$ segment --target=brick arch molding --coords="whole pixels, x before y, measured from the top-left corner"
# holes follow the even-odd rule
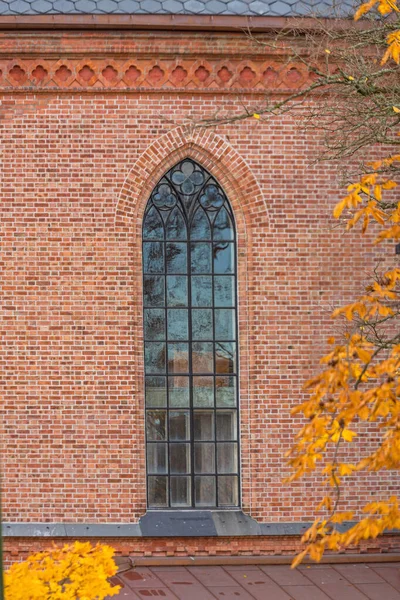
[[[144,393],[142,273],[141,241],[143,216],[148,199],[153,189],[165,172],[182,159],[189,157],[198,162],[214,176],[223,188],[231,204],[235,217],[237,234],[238,269],[240,388],[242,508],[250,514],[254,511],[251,478],[254,450],[251,443],[250,426],[252,416],[257,409],[252,388],[256,379],[253,375],[253,363],[252,333],[257,328],[252,318],[256,285],[252,277],[253,247],[253,232],[256,227],[268,232],[268,213],[261,189],[249,167],[235,149],[222,137],[208,130],[190,131],[180,127],[165,134],[153,142],[135,163],[125,180],[117,202],[115,218],[116,233],[126,237],[130,250],[134,290],[132,322],[134,385],[132,397],[133,409],[137,419],[136,442],[143,451],[136,464],[140,483],[137,489],[142,500],[137,508],[139,514],[145,511],[145,486]]]

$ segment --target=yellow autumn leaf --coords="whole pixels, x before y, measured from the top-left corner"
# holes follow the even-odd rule
[[[355,432],[348,429],[344,429],[342,432],[342,437],[345,441],[350,442],[352,441],[353,437],[355,437],[357,434]]]

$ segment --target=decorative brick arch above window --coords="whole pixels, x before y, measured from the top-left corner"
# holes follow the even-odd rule
[[[116,208],[116,226],[132,228],[134,218],[142,218],[148,198],[160,178],[166,171],[185,157],[190,157],[200,163],[215,176],[230,198],[237,221],[237,227],[242,229],[241,234],[246,235],[251,227],[251,214],[259,212],[262,205],[263,221],[263,227],[267,226],[267,211],[261,190],[255,178],[248,165],[232,145],[220,136],[209,130],[198,129],[192,132],[185,128],[179,127],[165,134],[152,143],[139,158],[129,173],[123,185]]]
[[[249,167],[234,148],[220,136],[208,130],[189,131],[183,128],[177,128],[157,139],[139,158],[127,177],[120,194],[116,210],[116,231],[128,236],[131,252],[135,291],[134,304],[134,321],[132,332],[134,342],[133,355],[133,367],[136,377],[133,401],[133,407],[137,416],[137,431],[143,432],[143,440],[137,440],[143,451],[137,464],[143,486],[140,497],[144,499],[139,511],[145,510],[146,500],[145,440],[143,422],[144,406],[143,315],[142,288],[142,228],[144,212],[151,193],[164,174],[181,160],[189,157],[202,166],[216,179],[227,195],[235,216],[237,236],[239,353],[241,357],[240,376],[242,505],[244,511],[251,514],[257,508],[252,505],[252,466],[253,450],[251,444],[250,424],[253,412],[257,409],[254,399],[255,395],[253,388],[255,382],[252,364],[254,355],[251,332],[255,332],[256,324],[253,320],[256,283],[252,281],[253,243],[253,232],[260,227],[265,232],[268,227],[268,217],[265,202],[259,186]]]

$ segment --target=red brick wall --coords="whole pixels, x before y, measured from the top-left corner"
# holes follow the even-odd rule
[[[122,538],[90,539],[93,544],[98,542],[108,544],[114,548],[117,556],[144,557],[155,559],[159,557],[183,557],[187,556],[206,557],[230,556],[235,557],[280,556],[292,556],[300,551],[303,547],[298,537],[285,536],[271,537],[222,538]],[[51,549],[55,542],[46,538],[13,538],[6,541],[4,548],[4,562],[7,567],[17,561],[26,559],[32,553]],[[358,549],[347,550],[348,554],[360,553],[365,555],[372,554],[398,554],[400,549],[398,536],[386,536],[375,540],[363,541]],[[71,543],[70,538],[56,540],[56,544],[62,546]]]
[[[241,37],[215,33],[214,45],[196,34],[120,34],[18,34],[0,36],[1,96],[1,182],[2,282],[1,370],[5,394],[2,408],[3,472],[3,516],[5,521],[135,522],[145,510],[141,257],[141,221],[148,194],[163,172],[184,156],[193,156],[217,177],[230,199],[237,220],[240,312],[242,477],[244,510],[260,521],[298,521],[312,518],[314,504],[326,489],[316,476],[292,486],[283,486],[284,457],[299,421],[290,418],[290,408],[302,398],[301,384],[316,369],[327,336],[332,333],[331,308],[355,294],[374,259],[367,241],[333,228],[330,214],[340,191],[335,165],[308,165],[318,150],[316,136],[300,133],[290,114],[263,123],[253,120],[193,133],[181,126],[188,118],[208,115],[221,106],[235,110],[243,100],[252,104],[266,89],[286,91],[307,81],[308,74],[253,48]],[[391,473],[360,475],[343,497],[348,507],[355,508],[376,494],[387,495],[399,486]],[[138,83],[123,81],[134,60],[143,73]],[[150,72],[162,59],[163,79],[154,81]],[[187,76],[175,83],[172,73],[182,63]],[[117,75],[111,84],[103,71],[112,64]],[[231,85],[218,75],[224,67],[233,75]],[[208,68],[207,81],[199,81],[199,67]],[[63,65],[72,74],[62,81],[59,70]]]

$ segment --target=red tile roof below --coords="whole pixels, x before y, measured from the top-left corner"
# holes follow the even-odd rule
[[[286,565],[257,566],[253,565],[245,566],[143,567],[131,568],[112,579],[122,587],[119,595],[114,597],[118,600],[400,600],[400,563],[371,563],[369,564],[304,565],[293,571]]]

